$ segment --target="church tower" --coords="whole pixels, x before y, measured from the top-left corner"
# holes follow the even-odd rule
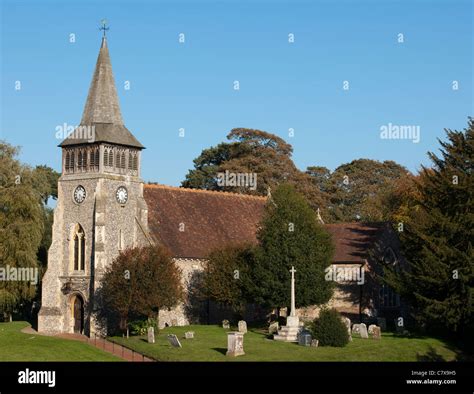
[[[38,331],[47,333],[74,332],[89,335],[99,330],[96,318],[97,306],[97,290],[104,270],[123,249],[151,243],[148,233],[148,210],[143,195],[143,182],[140,177],[142,145],[125,126],[122,118],[109,55],[106,38],[104,34],[80,125],[59,146],[62,150],[62,173],[58,183],[58,198],[54,216],[52,243],[48,253],[48,267],[42,281],[42,304],[38,319]]]

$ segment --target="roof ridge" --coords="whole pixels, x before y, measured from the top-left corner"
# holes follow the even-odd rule
[[[231,197],[247,198],[259,200],[267,200],[267,196],[260,196],[252,195],[223,191],[219,191],[203,189],[197,189],[180,187],[160,184],[145,184],[145,187],[154,188],[158,188],[171,190],[175,190],[183,192],[204,193],[204,194],[221,195]]]

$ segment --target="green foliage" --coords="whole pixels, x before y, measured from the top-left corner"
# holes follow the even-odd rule
[[[253,264],[255,252],[255,247],[248,245],[229,245],[221,249],[214,250],[209,256],[204,276],[203,287],[203,296],[230,307],[241,318],[245,309],[246,304],[249,299],[248,288],[251,273],[250,268]]]
[[[345,347],[349,342],[349,335],[346,327],[341,318],[340,314],[334,309],[322,309],[320,312],[319,317],[314,320],[310,328],[311,331],[314,337],[319,340],[319,345],[322,346]]]
[[[129,323],[130,330],[132,334],[142,336],[147,335],[147,332],[149,327],[153,327],[154,329],[155,335],[159,330],[158,325],[156,319],[146,318],[148,319],[143,319],[134,321]]]
[[[39,195],[33,186],[34,182],[34,172],[28,167],[21,164],[16,158],[20,150],[0,141],[0,267],[4,268],[8,266],[16,268],[25,267],[33,268],[37,267],[37,253],[42,237],[44,228],[43,217],[43,209]],[[30,282],[20,281],[0,281],[0,313],[8,315],[21,303],[34,297],[36,289]]]
[[[474,149],[474,121],[470,117],[468,128],[461,132],[446,130],[448,141],[441,142],[441,158],[429,152],[434,168],[423,168],[416,183],[416,192],[409,195],[412,200],[408,205],[414,207],[402,233],[404,254],[408,261],[408,267],[400,272],[387,269],[387,282],[405,298],[410,301],[415,310],[415,318],[432,332],[440,331],[458,338],[470,339],[474,330],[473,317],[474,254],[472,243],[474,236],[474,188],[473,171]]]
[[[200,156],[194,160],[194,169],[190,170],[182,184],[183,187],[226,191],[247,194],[267,195],[269,188],[274,191],[280,183],[286,182],[291,184],[306,197],[311,206],[315,209],[324,205],[327,200],[326,196],[315,187],[309,175],[297,169],[291,158],[293,148],[281,138],[273,134],[264,131],[244,128],[235,128],[226,136],[231,142],[225,143],[203,150]],[[247,187],[219,186],[217,182],[217,173],[226,171],[237,173],[257,173],[257,189],[253,191]]]
[[[331,264],[334,248],[331,237],[317,221],[315,214],[306,201],[291,185],[284,184],[278,187],[267,204],[258,234],[259,246],[256,255],[255,264],[251,267],[252,277],[252,283],[249,292],[256,303],[267,307],[282,307],[290,305],[290,275],[289,270],[293,265],[297,271],[295,275],[296,283],[296,297],[297,307],[326,303],[332,295],[333,283],[325,280],[324,270]]]
[[[183,291],[180,279],[180,272],[171,257],[169,251],[159,245],[124,250],[106,269],[102,282],[102,286],[99,292],[103,305],[101,318],[107,319],[108,323],[114,322],[114,317],[119,317],[119,328],[124,330],[130,317],[143,316],[156,319],[161,308],[172,308],[182,299]]]
[[[323,167],[308,167],[307,172],[312,178],[315,185],[321,190],[328,194],[330,201],[329,207],[331,220],[344,222],[359,221],[381,221],[390,219],[391,212],[386,212],[384,201],[392,191],[395,182],[409,175],[408,169],[392,161],[381,162],[367,159],[359,159],[339,166],[333,173]]]

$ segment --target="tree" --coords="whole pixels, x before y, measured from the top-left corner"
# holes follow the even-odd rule
[[[249,245],[229,245],[221,249],[217,249],[211,252],[207,263],[203,282],[204,296],[226,306],[230,307],[239,317],[242,317],[247,303],[251,301],[248,292],[248,286],[251,274],[250,269],[253,262],[255,251],[255,246]]]
[[[285,184],[279,186],[272,195],[272,199],[267,203],[261,225],[257,235],[259,242],[255,262],[251,268],[252,278],[252,285],[249,291],[256,303],[265,306],[276,308],[290,305],[290,276],[289,271],[292,265],[297,270],[296,277],[296,303],[298,307],[302,307],[317,304],[322,304],[328,301],[332,294],[333,284],[325,280],[324,270],[331,264],[334,248],[331,237],[317,221],[316,215],[302,195],[297,192],[291,185]]]
[[[182,187],[228,191],[246,194],[267,195],[268,191],[276,189],[280,183],[290,183],[307,198],[311,205],[315,209],[324,205],[327,197],[315,187],[309,175],[299,170],[294,164],[291,158],[293,148],[281,138],[273,134],[264,131],[244,128],[236,128],[231,130],[227,137],[231,142],[225,143],[203,150],[200,156],[194,160],[194,169],[190,170],[182,183]],[[255,191],[246,186],[222,186],[218,184],[217,174],[227,172],[237,174],[241,173],[250,174],[257,174],[257,185]]]
[[[0,141],[0,268],[4,269],[11,268],[15,269],[24,268],[38,268],[37,252],[41,242],[44,229],[43,198],[35,187],[37,183],[36,174],[30,167],[23,165],[16,159],[20,149]],[[30,300],[35,296],[36,288],[31,282],[23,281],[10,281],[0,280],[0,311],[8,318],[14,310],[18,308],[21,304]]]
[[[368,222],[373,221],[383,221],[389,219],[390,213],[385,212],[381,197],[392,190],[394,182],[409,175],[408,169],[392,161],[381,162],[367,159],[358,159],[340,166],[328,177],[327,173],[321,170],[315,174],[314,167],[307,168],[314,180],[320,183],[322,188],[330,197],[330,209],[332,220],[350,222],[355,220]]]
[[[102,316],[113,322],[115,317],[119,317],[119,329],[124,330],[127,326],[129,319],[134,316],[144,316],[158,320],[159,309],[175,307],[182,298],[183,290],[180,280],[180,272],[174,263],[169,252],[163,246],[148,246],[124,250],[108,267],[104,274],[100,291],[100,298],[103,304],[102,309]],[[112,317],[107,313],[112,312]]]
[[[433,163],[432,169],[423,167],[416,185],[417,192],[412,194],[413,201],[410,205],[418,208],[411,211],[402,236],[403,249],[408,262],[408,268],[398,273],[388,269],[387,282],[414,307],[416,320],[424,326],[429,326],[432,332],[436,330],[460,338],[471,338],[474,327],[472,314],[474,277],[473,272],[474,254],[472,244],[474,237],[474,188],[473,171],[474,149],[474,121],[470,117],[467,130],[461,131],[446,130],[447,142],[439,141],[441,148],[441,158],[430,152],[429,156]]]

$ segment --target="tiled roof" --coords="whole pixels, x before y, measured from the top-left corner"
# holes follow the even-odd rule
[[[148,206],[148,218],[150,231],[154,237],[170,249],[175,257],[206,258],[211,250],[232,243],[256,242],[256,232],[259,221],[262,215],[266,198],[232,193],[180,188],[158,185],[145,185],[144,196]]]
[[[174,257],[201,258],[206,258],[211,250],[229,243],[256,243],[256,231],[263,213],[266,197],[260,197],[231,193],[173,187],[161,185],[145,185],[144,196],[148,206],[148,217],[150,231],[154,237],[170,249]],[[331,234],[336,247],[334,259],[335,263],[352,263],[361,262],[366,258],[369,250],[385,225],[384,223],[369,224],[355,223],[326,224],[325,227]]]

